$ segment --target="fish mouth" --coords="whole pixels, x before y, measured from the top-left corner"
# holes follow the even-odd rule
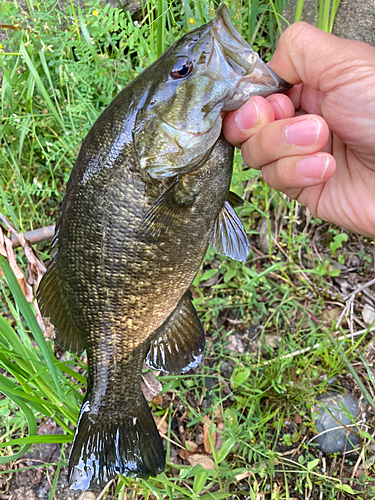
[[[227,66],[226,72],[230,72],[233,79],[233,73],[237,73],[237,78],[234,78],[236,87],[234,99],[226,102],[223,111],[227,111],[237,108],[254,95],[260,95],[264,97],[274,93],[281,93],[290,90],[293,86],[280,77],[260,59],[258,55],[246,41],[242,37],[238,32],[231,21],[227,5],[223,4],[218,9],[217,14],[212,23],[213,27],[213,37],[216,50],[222,53],[215,57],[216,63],[216,71],[223,73],[223,65]]]

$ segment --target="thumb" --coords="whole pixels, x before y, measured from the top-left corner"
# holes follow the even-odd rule
[[[318,91],[325,93],[332,91],[338,84],[345,83],[336,81],[338,76],[345,77],[345,73],[350,72],[355,64],[359,54],[368,47],[366,43],[350,40],[342,39],[327,33],[304,22],[299,22],[292,25],[285,30],[280,38],[279,44],[269,65],[280,77],[293,84],[303,83]]]
[[[320,114],[324,117],[333,133],[364,159],[373,161],[374,152],[373,141],[375,130],[375,102],[374,98],[375,72],[375,48],[363,42],[338,38],[322,31],[306,23],[300,22],[289,27],[282,35],[270,65],[279,76],[293,84],[304,84],[300,103],[295,106],[311,113]],[[312,108],[313,96],[318,100],[320,110]]]

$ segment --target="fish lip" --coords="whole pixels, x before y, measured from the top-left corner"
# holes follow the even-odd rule
[[[264,90],[258,90],[259,93],[256,95],[261,95],[265,96],[275,92],[280,93],[284,93],[291,89],[293,85],[287,82],[276,74],[272,69],[258,57],[254,63],[253,69],[250,74],[243,77],[242,81],[247,80],[253,81],[254,83],[262,86]],[[242,82],[238,82],[239,85]]]
[[[278,92],[286,92],[292,88],[293,88],[293,84],[288,83],[288,82],[275,73],[267,64],[266,66],[267,70],[269,74],[275,83],[275,86],[279,87],[278,88]]]

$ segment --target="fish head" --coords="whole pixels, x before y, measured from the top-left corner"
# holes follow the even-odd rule
[[[142,168],[155,178],[164,178],[190,172],[198,168],[205,162],[221,132],[223,115],[227,111],[237,109],[251,97],[257,95],[264,96],[289,90],[292,86],[280,78],[261,60],[259,56],[241,36],[232,24],[227,7],[221,5],[212,21],[186,34],[174,44],[141,75],[149,79],[147,93],[137,113],[136,124],[133,134],[136,151]]]

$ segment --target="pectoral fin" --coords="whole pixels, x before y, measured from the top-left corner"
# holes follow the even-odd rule
[[[250,249],[250,245],[244,228],[236,213],[229,202],[226,200],[215,222],[214,228],[209,241],[211,246],[219,253],[231,257],[232,259],[245,262],[248,256]]]
[[[227,200],[232,207],[234,208],[239,207],[244,205],[244,200],[234,192],[230,191],[227,197]]]
[[[185,372],[199,365],[203,356],[205,344],[205,337],[203,329],[194,307],[191,301],[191,295],[188,291],[180,301],[176,308],[163,325],[159,328],[160,336],[153,341],[146,357],[146,364],[152,369],[177,374]]]

